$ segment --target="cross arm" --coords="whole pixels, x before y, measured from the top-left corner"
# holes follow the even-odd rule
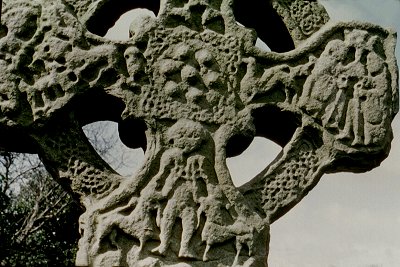
[[[121,179],[94,151],[81,129],[85,124],[100,120],[122,121],[123,112],[129,98],[129,103],[134,105],[135,91],[142,85],[135,81],[134,75],[127,70],[131,67],[136,71],[142,71],[138,58],[141,52],[136,48],[134,43],[112,42],[88,32],[75,15],[69,6],[62,1],[3,1],[2,23],[6,30],[0,33],[0,71],[1,75],[0,88],[0,149],[20,152],[39,153],[54,176],[60,178],[67,187],[74,186],[74,181],[82,178],[75,164],[82,165],[84,172],[96,173],[104,179],[110,179],[105,183],[118,184]],[[87,191],[75,188],[75,193],[86,196],[92,194],[91,189]],[[74,141],[68,139],[70,143],[61,142],[60,136],[74,136]],[[93,193],[97,196],[102,194]]]
[[[339,23],[325,27],[307,43],[292,52],[281,55],[275,54],[266,61],[266,57],[250,57],[244,60],[247,64],[247,72],[241,83],[241,98],[250,105],[254,105],[256,113],[265,115],[255,118],[256,129],[261,129],[256,133],[276,141],[283,146],[282,152],[267,168],[251,181],[240,188],[244,195],[249,198],[257,210],[273,222],[301,200],[316,184],[324,173],[344,171],[363,172],[376,167],[388,155],[392,138],[391,122],[398,109],[398,72],[394,56],[395,34],[379,27],[364,23]],[[289,114],[286,121],[281,121],[279,125],[268,125],[270,115],[275,115],[269,111],[274,109],[277,114]],[[275,66],[267,68],[265,62],[271,62],[276,61]]]

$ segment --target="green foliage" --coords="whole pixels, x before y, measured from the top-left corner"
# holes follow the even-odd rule
[[[78,238],[78,219],[81,209],[61,187],[53,181],[38,159],[27,155],[7,153],[1,153],[0,158],[0,243],[0,266],[74,266],[75,256]]]
[[[75,266],[75,257],[79,235],[78,217],[82,212],[81,208],[50,176],[36,155],[20,154],[0,151],[0,266]],[[107,122],[98,122],[84,127],[85,134],[96,150],[103,158],[117,169],[126,167],[123,154],[121,157],[114,156],[122,151],[119,141],[117,127]]]

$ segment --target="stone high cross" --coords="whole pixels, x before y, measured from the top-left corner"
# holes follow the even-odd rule
[[[267,266],[269,225],[298,203],[317,183],[323,174],[342,171],[363,172],[376,167],[388,155],[392,137],[391,122],[398,109],[398,74],[394,55],[395,33],[367,23],[332,23],[322,5],[312,0],[257,0],[247,3],[243,0],[137,0],[127,1],[93,0],[3,0],[0,37],[0,149],[19,152],[38,153],[53,177],[80,200],[86,210],[80,219],[81,237],[76,262],[77,266]],[[145,149],[145,162],[134,177],[122,177],[98,156],[80,127],[99,120],[118,121],[120,138],[128,147]],[[265,170],[241,187],[234,187],[226,163],[226,158],[241,153],[255,136],[263,136],[282,146],[282,152]],[[134,7],[145,7],[158,13],[157,17],[142,15],[131,24],[129,41],[111,41],[101,37],[120,15]],[[275,52],[264,52],[255,46],[257,35]]]

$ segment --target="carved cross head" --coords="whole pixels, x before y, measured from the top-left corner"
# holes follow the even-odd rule
[[[388,155],[392,137],[391,122],[398,109],[398,74],[394,56],[395,33],[374,25],[359,22],[333,23],[322,6],[315,0],[291,0],[255,1],[254,6],[238,0],[194,0],[130,1],[92,0],[87,1],[59,0],[16,1],[4,0],[0,38],[0,115],[1,149],[38,153],[53,177],[80,200],[86,211],[80,218],[81,237],[76,263],[80,266],[178,266],[266,266],[269,237],[269,225],[295,205],[316,185],[323,174],[342,171],[364,172],[375,167]],[[100,120],[111,120],[119,123],[120,138],[128,147],[145,149],[145,162],[133,177],[122,177],[98,156],[81,130],[83,125]],[[282,151],[274,161],[248,183],[240,187],[233,185],[225,158],[239,154],[247,147],[255,136],[265,137],[282,146]],[[142,14],[131,23],[129,41],[111,41],[101,37],[123,12],[143,6],[159,14],[155,17]],[[256,46],[257,36],[268,44],[272,52],[264,51]]]

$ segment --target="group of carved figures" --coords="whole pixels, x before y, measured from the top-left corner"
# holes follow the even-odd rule
[[[371,36],[365,31],[355,31],[348,34],[345,40],[334,40],[328,44],[314,68],[304,86],[303,94],[299,101],[299,105],[316,117],[321,118],[323,126],[333,131],[338,139],[352,140],[351,145],[369,145],[381,137],[376,135],[376,126],[384,120],[385,112],[385,104],[389,97],[387,87],[383,88],[388,75],[388,70],[383,56],[377,53],[382,50],[382,42],[377,36]]]
[[[121,250],[125,249],[115,240],[121,232],[136,239],[138,243],[131,248],[135,257],[139,260],[150,252],[155,255],[165,256],[171,245],[175,249],[178,244],[171,244],[171,238],[175,241],[180,239],[177,257],[189,259],[197,259],[207,262],[209,258],[208,253],[212,246],[236,239],[236,256],[233,262],[233,267],[237,264],[243,248],[247,249],[249,257],[252,253],[254,237],[257,233],[256,225],[252,225],[228,200],[220,186],[214,168],[213,155],[202,146],[214,146],[210,134],[200,123],[185,119],[181,119],[168,128],[164,142],[169,143],[169,148],[164,151],[160,157],[159,170],[141,192],[139,196],[130,196],[124,192],[120,194],[111,194],[105,205],[101,205],[99,210],[95,210],[83,216],[90,216],[93,224],[85,226],[83,230],[84,242],[91,243],[92,248],[88,251],[82,251],[80,257],[87,258],[89,253],[93,255],[100,254],[104,251],[102,247],[108,245]],[[126,204],[119,203],[121,195],[130,198]],[[176,232],[179,228],[180,237],[176,238]],[[154,246],[154,240],[159,240],[158,246]],[[146,246],[149,241],[153,241],[153,245]],[[199,239],[193,237],[200,234]],[[115,208],[109,205],[118,205]],[[129,188],[129,184],[123,185]]]
[[[252,254],[255,228],[247,224],[244,217],[239,216],[221,189],[214,168],[213,155],[204,149],[213,143],[210,133],[201,123],[186,119],[182,119],[167,129],[165,143],[167,148],[160,158],[159,171],[141,192],[140,197],[133,196],[128,203],[113,210],[98,217],[98,227],[93,254],[101,252],[100,244],[107,238],[111,238],[111,244],[117,246],[118,242],[112,241],[117,235],[114,229],[119,229],[139,240],[137,253],[140,254],[149,240],[159,239],[161,244],[152,247],[151,253],[165,256],[177,221],[181,222],[182,232],[178,256],[184,258],[199,258],[198,252],[193,251],[193,236],[200,231],[202,240],[206,245],[201,260],[208,261],[207,253],[212,245],[236,238],[237,250],[236,263],[244,244]],[[380,38],[360,30],[346,31],[344,40],[337,39],[329,42],[318,58],[311,55],[307,63],[298,66],[280,65],[265,70],[261,77],[256,77],[257,62],[255,58],[244,58],[243,62],[247,64],[247,71],[241,82],[240,95],[244,103],[256,100],[256,95],[277,89],[285,91],[285,103],[297,106],[319,122],[339,140],[352,146],[373,144],[379,142],[381,137],[375,128],[382,128],[386,114],[384,102],[390,97],[387,88],[382,88],[386,83],[388,71],[383,55],[378,52],[383,50]],[[173,61],[164,59],[160,68],[167,72],[166,67],[176,69],[183,73],[183,81],[187,80],[185,69],[180,70]],[[176,50],[182,53],[191,53],[188,47],[178,43]],[[308,77],[300,87],[296,87],[295,80],[304,76]],[[143,67],[136,65],[128,65],[132,71],[143,71]],[[196,52],[196,57],[207,55],[213,60],[204,49]],[[167,75],[164,84],[171,82]],[[154,94],[169,93],[165,90]],[[174,89],[178,91],[176,82]],[[204,224],[200,230],[202,219]],[[110,209],[106,206],[101,209]],[[194,72],[193,77],[198,77]]]
[[[362,30],[346,31],[344,40],[336,39],[329,42],[319,57],[310,56],[308,63],[292,67],[286,64],[266,69],[260,78],[256,78],[257,61],[253,58],[247,58],[243,60],[247,63],[247,73],[242,81],[241,96],[245,102],[253,102],[257,94],[261,95],[271,90],[281,87],[286,91],[285,102],[291,105],[297,105],[320,123],[340,140],[353,146],[362,145],[370,145],[378,142],[384,136],[379,132],[387,118],[387,107],[385,103],[390,102],[390,85],[386,81],[389,74],[388,66],[385,62],[385,55],[380,52],[384,50],[382,39]],[[294,82],[303,77],[307,78],[299,85]]]

